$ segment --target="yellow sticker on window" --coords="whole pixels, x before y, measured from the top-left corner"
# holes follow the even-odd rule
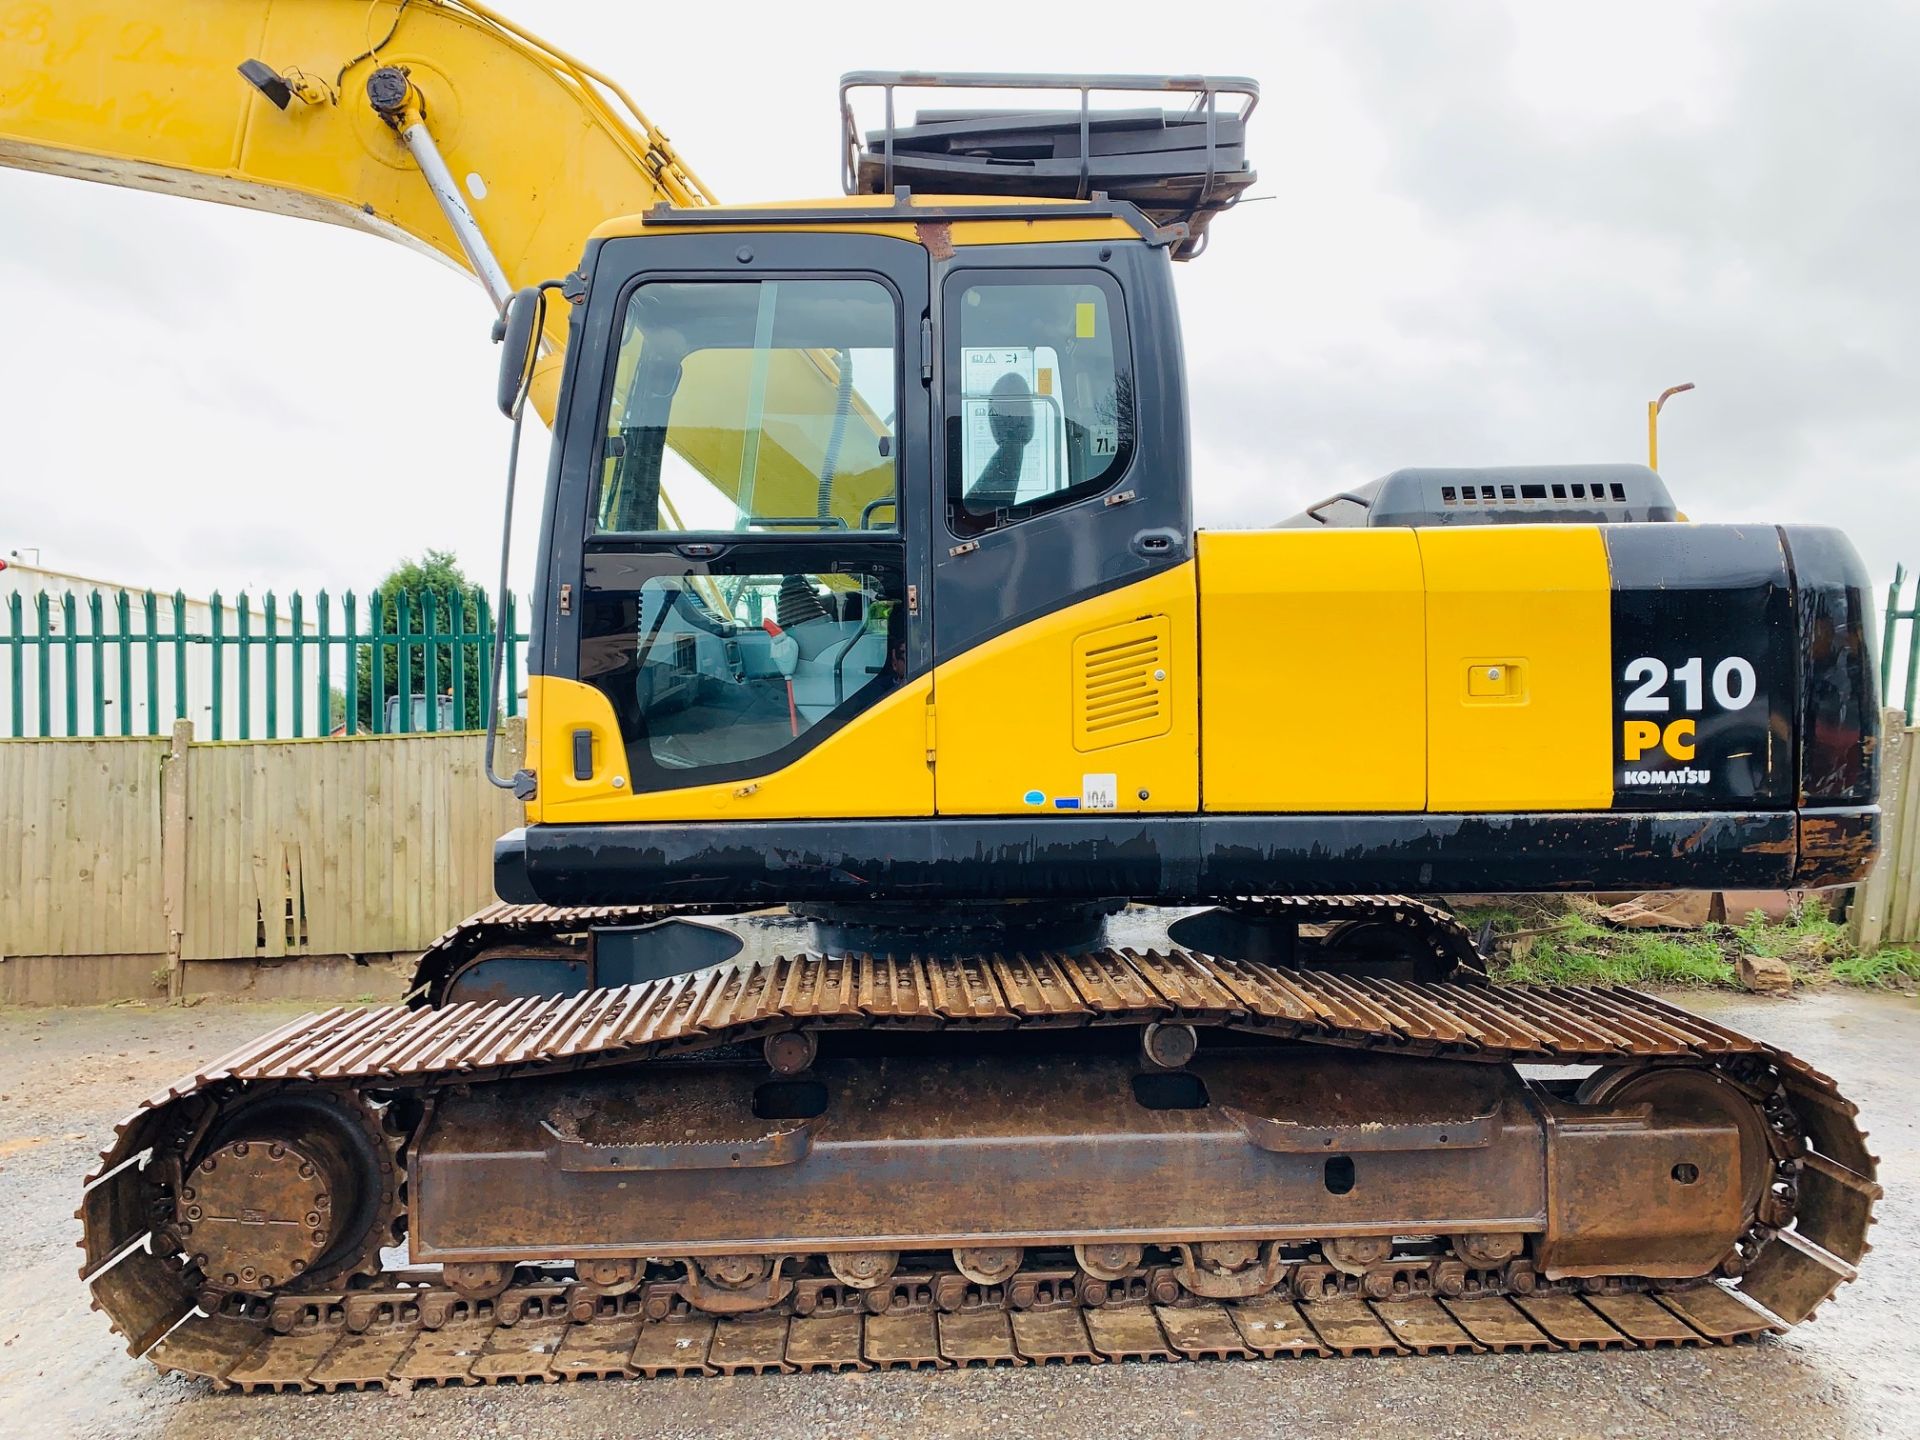
[[[1076,323],[1075,330],[1076,338],[1089,339],[1096,337],[1096,304],[1092,302],[1077,302],[1076,307]]]
[[[1052,396],[1054,372],[1051,368],[1041,368],[1037,374],[1036,390],[1040,396]]]

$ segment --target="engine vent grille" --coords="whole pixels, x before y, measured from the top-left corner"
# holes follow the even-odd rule
[[[1446,485],[1440,488],[1442,504],[1447,506],[1506,503],[1568,503],[1603,502],[1626,503],[1627,497],[1626,487],[1618,482],[1594,482],[1520,483]]]
[[[1074,644],[1075,742],[1078,751],[1096,750],[1168,733],[1172,725],[1168,675],[1170,627],[1166,616],[1152,616],[1084,634]]]

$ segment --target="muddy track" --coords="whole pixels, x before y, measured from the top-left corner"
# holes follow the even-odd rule
[[[82,1203],[84,1277],[131,1350],[164,1368],[247,1388],[315,1388],[582,1376],[1317,1353],[1640,1347],[1726,1341],[1801,1321],[1854,1273],[1879,1187],[1852,1108],[1827,1078],[1787,1054],[1630,990],[1403,983],[1279,969],[1198,955],[1107,951],[1092,955],[898,961],[810,956],[726,966],[667,980],[546,1000],[328,1011],[287,1025],[152,1099],[122,1125]],[[862,1292],[827,1280],[805,1256],[793,1281],[752,1314],[700,1314],[691,1280],[655,1267],[626,1294],[608,1295],[560,1273],[523,1270],[501,1295],[475,1300],[419,1273],[360,1274],[336,1289],[262,1295],[213,1290],[181,1251],[182,1170],[224,1110],[262,1095],[325,1088],[377,1118],[390,1102],[484,1079],[543,1076],[697,1053],[792,1031],[1007,1030],[1187,1024],[1402,1057],[1710,1069],[1742,1088],[1766,1112],[1776,1177],[1726,1282],[1676,1286],[1623,1275],[1550,1286],[1524,1268],[1487,1269],[1443,1250],[1392,1255],[1354,1275],[1292,1262],[1269,1293],[1224,1302],[1198,1294],[1174,1266],[1149,1264],[1098,1284],[1074,1266],[1022,1270],[988,1286],[931,1265]],[[389,1183],[396,1207],[403,1189],[404,1153],[396,1143]]]

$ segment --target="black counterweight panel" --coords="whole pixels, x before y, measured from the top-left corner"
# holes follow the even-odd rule
[[[1850,542],[1834,528],[1790,526],[1780,532],[1788,553],[1798,600],[1797,638],[1801,701],[1799,717],[1801,740],[1799,794],[1802,805],[1872,801],[1878,792],[1877,756],[1880,715],[1873,650],[1873,615],[1864,565]]]
[[[1786,808],[1794,803],[1796,788],[1795,730],[1799,677],[1792,582],[1779,532],[1773,526],[1679,525],[1605,526],[1611,571],[1615,809]]]

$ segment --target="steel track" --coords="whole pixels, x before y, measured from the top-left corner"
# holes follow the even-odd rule
[[[607,1374],[1004,1363],[1254,1354],[1637,1346],[1725,1341],[1801,1321],[1854,1273],[1879,1188],[1853,1110],[1828,1078],[1789,1055],[1627,989],[1413,984],[1278,969],[1201,955],[1107,953],[900,961],[811,956],[730,965],[647,984],[543,1000],[330,1010],[289,1024],[154,1098],[123,1123],[82,1203],[84,1278],[131,1350],[162,1367],[237,1386],[302,1388]],[[945,1305],[909,1295],[900,1314],[836,1308],[724,1317],[660,1313],[659,1286],[579,1312],[582,1291],[557,1282],[477,1303],[393,1276],[336,1296],[210,1297],[215,1314],[196,1313],[203,1278],[185,1265],[170,1223],[181,1160],[225,1105],[275,1086],[317,1083],[415,1097],[444,1085],[639,1062],[798,1029],[1031,1029],[1158,1022],[1220,1027],[1311,1043],[1462,1060],[1712,1066],[1763,1097],[1776,1147],[1775,1207],[1746,1240],[1735,1283],[1666,1291],[1630,1279],[1532,1294],[1412,1293],[1371,1301],[1348,1294],[1301,1304],[1272,1295],[1222,1306],[1147,1287],[1020,1305],[1025,1293],[953,1292]]]
[[[1348,1297],[1302,1303],[1282,1294],[1229,1303],[1183,1301],[1166,1306],[1134,1293],[1093,1306],[1075,1298],[1015,1309],[971,1287],[960,1308],[941,1311],[922,1297],[877,1316],[854,1304],[726,1317],[680,1312],[650,1319],[646,1299],[600,1300],[591,1319],[572,1319],[575,1287],[561,1283],[518,1286],[492,1301],[466,1302],[423,1278],[420,1287],[319,1296],[277,1307],[270,1318],[193,1317],[148,1353],[157,1367],[244,1391],[347,1390],[393,1386],[549,1382],[590,1378],[1017,1366],[1126,1361],[1670,1348],[1725,1344],[1787,1327],[1715,1284],[1670,1290],[1586,1294],[1545,1288],[1525,1296],[1471,1294],[1460,1297],[1409,1296],[1379,1301]],[[1043,1289],[1054,1277],[1043,1274],[1028,1278]]]
[[[497,902],[474,913],[436,939],[418,958],[407,992],[407,1003],[417,1009],[444,1005],[448,985],[461,970],[495,950],[520,954],[546,947],[560,956],[582,953],[587,932],[597,927],[640,925],[672,918],[725,917],[739,914],[737,907],[686,905],[567,907]],[[1466,978],[1484,978],[1484,964],[1470,931],[1448,910],[1408,895],[1362,895],[1243,896],[1231,906],[1241,913],[1289,921],[1302,926],[1331,926],[1354,921],[1376,922],[1403,932],[1422,945],[1433,959]]]

